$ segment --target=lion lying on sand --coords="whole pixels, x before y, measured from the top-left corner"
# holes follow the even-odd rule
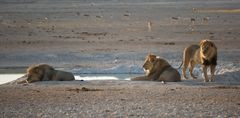
[[[46,64],[38,64],[40,65],[36,65],[30,66],[27,70],[27,79],[23,81],[19,82],[20,83],[28,83],[40,81],[70,81],[75,80],[75,79],[72,73],[58,70],[55,70],[53,67]]]
[[[201,64],[201,65],[203,69],[205,80],[205,82],[208,82],[209,80],[207,74],[207,68],[210,67],[211,71],[211,77],[210,81],[214,81],[214,76],[215,68],[217,64],[217,48],[214,43],[208,40],[201,40],[199,45],[191,45],[185,48],[183,55],[183,59],[182,63],[180,67],[181,67],[183,63],[183,66],[182,70],[183,76],[187,79],[188,79],[186,75],[186,70],[189,66],[190,76],[195,79],[198,78],[193,75],[193,70],[196,64]]]
[[[150,54],[146,56],[145,63],[144,62],[143,68],[146,74],[146,76],[142,76],[134,78],[133,78],[130,80],[137,81],[155,81],[172,82],[177,82],[181,81],[181,78],[179,72],[175,69],[165,60],[156,56],[157,55]]]

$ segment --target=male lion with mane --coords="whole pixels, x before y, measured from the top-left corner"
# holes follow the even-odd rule
[[[214,78],[215,68],[217,64],[217,48],[214,43],[209,40],[203,39],[205,40],[201,40],[199,45],[191,45],[185,48],[184,51],[183,55],[183,59],[182,63],[179,68],[183,65],[182,72],[184,78],[188,79],[186,75],[186,69],[187,69],[189,65],[189,68],[190,74],[192,78],[196,79],[198,78],[193,75],[193,70],[196,64],[201,64],[204,74],[205,80],[203,81],[208,82],[209,80],[207,74],[207,68],[210,67],[211,71],[211,77],[210,81],[214,81]]]
[[[130,80],[137,81],[155,81],[172,82],[177,82],[181,81],[181,78],[179,72],[175,69],[165,60],[156,56],[157,55],[150,54],[146,56],[145,63],[144,62],[143,68],[146,74],[146,76],[142,76],[134,78],[133,78]]]
[[[19,83],[28,83],[40,81],[70,81],[75,80],[75,79],[72,73],[58,70],[55,70],[52,66],[45,64],[38,64],[40,65],[36,65],[30,66],[27,70],[27,79]]]

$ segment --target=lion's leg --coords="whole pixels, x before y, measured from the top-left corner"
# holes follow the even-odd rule
[[[211,77],[210,81],[215,81],[215,74],[214,76],[216,65],[212,65],[210,66],[211,72]]]
[[[204,76],[205,80],[203,81],[208,82],[209,81],[207,73],[207,66],[203,65],[202,68],[203,68]]]
[[[186,71],[188,67],[189,63],[189,60],[185,58],[184,61],[182,70],[182,74],[185,79],[189,79],[188,78],[186,75]]]
[[[197,79],[197,77],[193,75],[193,70],[195,66],[195,65],[194,61],[191,61],[190,64],[190,69],[189,67],[190,74],[193,79]]]
[[[187,79],[189,78],[186,76],[186,71],[187,67],[184,65],[182,69],[182,73],[184,78]]]

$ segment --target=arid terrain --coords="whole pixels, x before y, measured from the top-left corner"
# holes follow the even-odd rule
[[[0,3],[0,57],[0,69],[17,68],[15,69],[25,68],[31,64],[42,63],[47,63],[60,68],[69,68],[102,67],[111,67],[120,64],[141,64],[147,53],[151,52],[164,57],[177,66],[180,65],[183,50],[187,45],[199,43],[199,39],[208,38],[214,41],[219,48],[219,57],[220,61],[230,61],[238,64],[240,55],[239,51],[240,21],[239,0],[227,1],[217,0],[208,2],[204,1],[185,0],[176,2],[172,0],[168,1],[155,1],[149,2],[145,0],[136,1],[96,0],[87,1],[85,0],[75,1],[41,0],[31,0],[15,1],[1,0]],[[151,28],[147,25],[150,24]]]
[[[0,74],[19,73],[25,73],[26,68],[31,64],[46,63],[51,65],[58,69],[64,70],[72,72],[76,75],[86,74],[143,74],[142,66],[145,56],[150,52],[166,59],[172,66],[176,68],[181,64],[182,58],[182,53],[185,47],[191,44],[198,44],[201,39],[207,38],[213,41],[218,48],[218,63],[216,73],[216,82],[208,83],[203,82],[201,69],[197,67],[194,72],[198,76],[198,80],[185,80],[179,83],[169,83],[165,84],[153,82],[134,82],[123,80],[115,81],[107,80],[85,81],[61,82],[46,82],[27,85],[20,85],[10,84],[0,85],[0,117],[120,117],[236,117],[240,116],[240,38],[240,0],[183,0],[179,1],[173,0],[120,0],[28,0],[0,0]]]
[[[52,117],[58,117],[63,118],[68,117],[75,118],[82,117],[86,118],[93,117],[107,118],[118,117],[163,117],[185,117],[189,118],[196,117],[229,117],[238,118],[240,113],[240,89],[239,85],[217,85],[209,83],[208,84],[199,82],[192,83],[191,81],[176,83],[171,83],[163,84],[160,82],[141,82],[116,80],[112,81],[108,80],[102,80],[98,81],[85,81],[63,82],[41,82],[28,85],[4,85],[0,86],[0,104],[1,112],[0,110],[1,117],[41,117],[45,118]]]

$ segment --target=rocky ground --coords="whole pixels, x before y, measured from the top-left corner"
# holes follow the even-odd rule
[[[107,80],[108,81],[101,80],[99,81],[85,81],[63,82],[43,82],[27,85],[0,85],[0,104],[1,112],[0,110],[1,117],[75,117],[73,118],[82,117],[150,117],[214,117],[239,117],[240,111],[240,89],[239,85],[229,85],[210,83],[194,82],[195,84],[189,81],[177,83],[168,83],[164,84],[160,82],[138,82],[114,80],[115,81]]]

